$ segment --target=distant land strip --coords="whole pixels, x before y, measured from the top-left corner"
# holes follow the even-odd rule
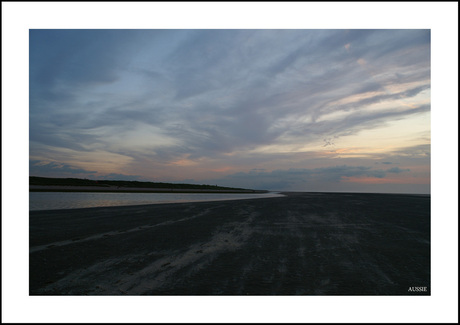
[[[266,193],[269,191],[263,190],[258,190],[237,188],[225,187],[214,185],[178,184],[172,183],[152,182],[130,181],[104,180],[95,180],[72,178],[50,178],[31,176],[29,178],[29,191],[32,192],[106,192],[112,192],[159,193],[168,193],[172,192],[177,193]]]

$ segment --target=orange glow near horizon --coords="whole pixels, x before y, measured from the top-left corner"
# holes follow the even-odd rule
[[[348,177],[344,176],[341,181],[346,182],[364,184],[430,184],[430,179],[428,178],[404,177],[402,178],[387,178],[365,177]]]
[[[196,165],[196,162],[186,159],[179,159],[181,160],[174,161],[169,163],[169,165],[184,166],[189,166]]]

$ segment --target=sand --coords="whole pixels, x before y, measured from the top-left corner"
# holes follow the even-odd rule
[[[417,195],[303,193],[286,193],[285,197],[242,200],[60,210],[30,212],[30,290],[29,295],[430,295],[430,196]]]

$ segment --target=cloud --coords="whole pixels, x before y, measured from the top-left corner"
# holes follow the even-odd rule
[[[113,173],[111,173],[109,174],[100,176],[98,179],[103,180],[116,180],[135,181],[141,181],[145,179],[141,176],[137,175],[129,175]]]
[[[407,172],[411,170],[409,169],[401,169],[397,167],[393,167],[395,168],[391,168],[387,170],[387,172],[392,173],[396,173],[398,174],[402,172]]]
[[[78,177],[95,179],[112,180],[136,180],[140,181],[145,180],[150,180],[138,175],[130,175],[126,174],[116,173],[101,174],[96,171],[92,171],[80,168],[63,163],[55,162],[51,162],[35,160],[29,160],[29,172],[30,176],[41,176],[60,177],[64,178],[69,177]]]
[[[386,170],[376,169],[364,166],[354,166],[342,165],[340,166],[335,166],[319,168],[301,168],[279,169],[268,172],[254,169],[248,172],[239,172],[214,181],[231,186],[235,184],[244,184],[249,188],[251,183],[255,188],[274,190],[283,190],[295,188],[300,188],[312,190],[325,189],[333,190],[337,184],[341,183],[349,178],[363,178],[367,177],[379,179],[385,178],[388,173],[399,173],[410,170],[404,169],[394,168]]]
[[[399,92],[388,94],[382,94],[378,93],[376,95],[353,101],[350,103],[344,104],[330,103],[326,103],[320,110],[316,112],[315,117],[316,119],[323,115],[329,114],[335,112],[339,112],[358,111],[362,109],[366,108],[374,104],[385,102],[390,102],[394,101],[398,99],[414,97],[420,93],[425,90],[430,89],[430,84],[425,84],[420,86],[419,86]],[[396,107],[391,110],[396,114],[400,113]],[[367,91],[363,93],[357,93],[353,95],[365,95]],[[411,111],[405,111],[409,114],[411,114]],[[425,108],[429,109],[428,107]]]
[[[87,129],[103,125],[129,127],[129,121],[164,127],[166,132],[183,140],[183,133],[171,128],[170,123],[181,124],[186,131],[199,137],[186,138],[184,145],[207,150],[228,151],[243,145],[261,145],[275,140],[289,130],[272,128],[273,124],[283,118],[312,116],[313,120],[334,111],[344,111],[403,96],[413,96],[427,86],[400,93],[376,96],[351,104],[325,108],[324,94],[331,91],[354,93],[365,84],[369,87],[372,82],[362,82],[370,77],[350,65],[343,64],[340,69],[325,67],[320,63],[337,57],[336,66],[349,60],[340,50],[345,44],[342,38],[344,31],[282,31],[193,30],[184,32],[188,37],[177,46],[171,55],[167,58],[163,73],[171,76],[172,83],[147,83],[145,95],[134,89],[136,96],[141,95],[141,99],[134,97],[118,99],[116,93],[92,103],[87,101],[82,105],[80,97],[74,92],[59,91],[60,94],[71,94],[60,102],[55,100],[49,105],[38,99],[39,112],[31,104],[31,113],[35,122],[46,117],[46,129],[55,131],[45,141],[58,137],[54,133],[73,132],[67,143],[85,143],[90,140],[81,139]],[[51,35],[39,31],[31,32],[32,48],[31,52],[35,54],[34,46],[46,36],[57,43],[53,52],[59,53],[66,65],[77,57],[78,74],[73,73],[71,68],[61,70],[67,76],[62,80],[61,72],[48,68],[55,61],[46,61],[43,57],[53,58],[47,51],[40,56],[45,63],[40,71],[46,71],[61,83],[83,81],[89,82],[110,74],[125,75],[116,61],[126,57],[122,49],[131,44],[135,48],[144,47],[134,41],[127,43],[126,37],[136,35],[135,31],[119,33],[119,43],[115,42],[115,34],[101,31],[93,34],[89,31],[83,33],[59,31]],[[146,94],[154,89],[148,85],[172,88],[176,93],[175,97],[166,97],[162,103]],[[375,31],[353,32],[347,34],[347,39],[361,44],[380,32]],[[34,123],[33,140],[39,139],[45,126],[41,123]],[[111,48],[114,59],[106,60],[106,54]],[[144,36],[155,40],[158,32]],[[33,89],[45,87],[33,82]],[[42,61],[32,59],[32,65],[41,66],[34,61]],[[309,129],[308,124],[303,124],[303,129]],[[50,84],[46,89],[53,89]]]
[[[391,152],[394,155],[400,156],[402,157],[419,158],[429,159],[431,156],[431,145],[429,144],[421,144],[421,145],[399,148]]]
[[[283,153],[285,162],[299,158],[288,148],[328,147],[340,147],[339,138],[378,128],[398,120],[409,120],[430,112],[429,96],[430,84],[430,30],[34,30],[30,30],[30,158],[52,161],[79,161],[80,157],[101,157],[98,166],[103,166],[108,155],[122,155],[124,164],[118,168],[102,169],[98,173],[132,170],[137,175],[136,169],[165,171],[177,161],[186,159],[198,165],[238,160],[240,169],[249,170],[255,166],[242,166],[243,161],[279,161],[277,154]],[[266,165],[266,170],[287,169],[289,165]],[[68,159],[62,159],[55,154],[65,151]],[[260,149],[266,147],[277,148],[269,152]],[[195,178],[192,167],[187,178]],[[394,155],[405,155],[394,151]]]
[[[112,82],[118,78],[117,74],[121,64],[126,63],[127,56],[132,50],[133,43],[137,41],[141,35],[143,31],[117,30],[103,29],[99,30],[77,29],[31,29],[29,33],[30,41],[30,52],[31,78],[34,83],[43,87],[54,87],[61,83],[79,85],[89,82],[93,84]]]
[[[90,171],[72,166],[71,165],[55,162],[47,162],[43,161],[31,160],[29,163],[29,174],[32,176],[61,175],[55,177],[63,177],[70,176],[74,177],[77,175],[82,176],[86,175],[87,176],[92,176],[98,172],[96,171]]]

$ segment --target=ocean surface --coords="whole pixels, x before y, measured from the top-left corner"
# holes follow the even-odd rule
[[[171,203],[192,202],[234,200],[261,198],[278,197],[283,195],[275,192],[271,193],[252,194],[228,193],[98,193],[76,192],[29,192],[29,211],[44,210],[69,209],[96,207],[121,206],[151,204]]]

